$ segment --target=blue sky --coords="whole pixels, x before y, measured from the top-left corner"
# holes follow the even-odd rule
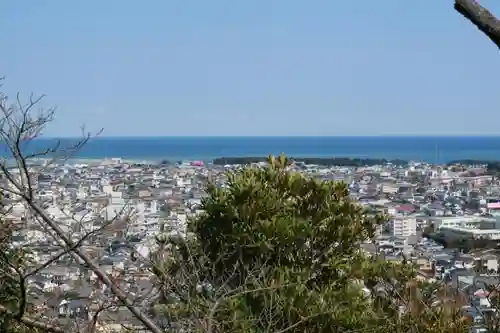
[[[103,127],[105,136],[238,135],[289,135],[500,134],[500,52],[486,37],[454,11],[452,0],[386,0],[382,1],[298,0],[200,0],[196,1],[150,0],[141,2],[125,0],[45,1],[6,0],[0,14],[0,40],[2,44],[1,74],[6,76],[6,92],[47,93],[46,105],[58,105],[57,120],[47,129],[47,136],[73,136],[79,134],[79,127],[83,122],[91,131]],[[496,0],[481,0],[484,5],[500,15],[500,2]]]

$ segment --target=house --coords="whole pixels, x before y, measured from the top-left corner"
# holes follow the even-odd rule
[[[59,304],[58,308],[58,312],[59,316],[68,317],[73,317],[88,318],[88,301],[80,299],[63,299]]]

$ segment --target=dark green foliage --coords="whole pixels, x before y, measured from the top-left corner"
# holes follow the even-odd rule
[[[298,157],[294,158],[292,157],[288,160],[307,164],[318,165],[333,166],[356,167],[379,165],[384,165],[390,163],[397,165],[407,165],[408,161],[398,159],[392,160],[377,158],[361,158],[339,157],[326,158],[310,157]],[[267,157],[222,157],[214,159],[213,163],[216,165],[225,165],[238,164],[243,165],[267,161]]]
[[[370,214],[349,197],[346,185],[338,182],[321,182],[288,170],[289,161],[285,156],[270,157],[268,167],[250,167],[228,174],[228,180],[224,187],[209,185],[202,206],[204,213],[191,223],[192,234],[186,239],[159,237],[160,249],[154,256],[156,264],[154,271],[162,283],[163,297],[156,309],[168,319],[168,328],[179,327],[191,332],[397,332],[443,332],[443,326],[450,332],[462,332],[466,325],[452,318],[461,318],[455,307],[440,313],[426,305],[432,293],[420,291],[420,283],[413,281],[415,274],[412,265],[405,263],[392,263],[370,257],[360,250],[359,244],[372,238],[376,226],[386,221],[384,216]]]
[[[33,333],[38,332],[36,329],[24,326],[19,320],[28,310],[26,285],[23,276],[24,268],[28,265],[27,256],[27,252],[22,248],[17,247],[12,247],[12,234],[14,229],[13,225],[2,220],[0,223],[0,306],[8,310],[8,313],[4,311],[0,312],[0,331],[7,333]]]
[[[272,160],[269,168],[246,168],[229,175],[227,187],[221,188],[211,185],[208,189],[208,198],[204,200],[203,207],[206,213],[194,222],[193,227],[211,262],[216,262],[218,272],[229,270],[236,265],[241,267],[238,273],[243,274],[242,270],[251,271],[269,263],[276,266],[299,270],[305,267],[314,273],[314,277],[309,277],[310,284],[322,285],[339,276],[339,269],[333,262],[345,265],[356,261],[358,257],[357,244],[372,237],[375,225],[381,222],[380,216],[370,217],[366,216],[362,208],[350,199],[346,185],[339,182],[320,182],[286,170],[287,159],[282,156]],[[231,254],[226,257],[220,258],[220,254]]]

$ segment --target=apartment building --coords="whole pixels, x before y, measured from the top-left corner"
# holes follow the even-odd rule
[[[408,237],[416,234],[417,222],[415,217],[395,216],[391,222],[392,232],[393,236],[400,237]]]

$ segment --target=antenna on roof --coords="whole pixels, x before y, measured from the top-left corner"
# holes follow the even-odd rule
[[[434,164],[437,164],[438,157],[437,150],[438,150],[437,148],[437,144],[435,141],[435,153],[434,151],[435,157]]]

